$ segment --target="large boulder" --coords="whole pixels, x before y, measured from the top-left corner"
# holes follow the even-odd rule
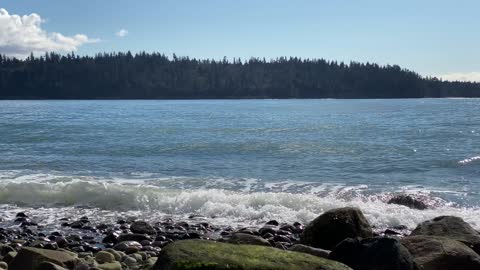
[[[172,243],[162,250],[156,263],[151,270],[182,270],[186,269],[217,270],[237,269],[248,270],[260,269],[265,270],[346,270],[351,268],[341,263],[303,253],[296,252],[284,251],[270,247],[254,245],[239,245],[203,240],[184,240]]]
[[[74,269],[79,262],[78,259],[73,256],[69,253],[62,251],[51,250],[35,248],[27,247],[23,247],[18,253],[9,265],[9,270],[36,270],[42,262],[49,262],[62,267],[69,269]]]
[[[369,270],[373,269],[380,270],[414,270],[418,269],[413,258],[409,252],[398,240],[390,238],[381,238],[355,239],[349,238],[339,243],[330,254],[329,258],[343,263],[351,267],[356,270]]]
[[[140,234],[156,235],[157,234],[155,228],[148,223],[144,221],[135,221],[130,225],[130,229],[133,233]]]
[[[401,240],[401,242],[409,251],[414,258],[417,264],[424,270],[449,270],[453,269],[472,270],[476,270],[480,269],[480,256],[471,249],[461,242],[443,237],[425,236],[410,236]]]
[[[360,209],[351,207],[344,207],[346,208],[333,209],[324,213],[311,222],[305,229],[301,237],[301,243],[318,248],[330,250],[334,248],[340,242],[347,238],[354,238],[359,237],[364,238],[368,238],[373,236],[372,228]]]
[[[426,221],[420,224],[412,231],[411,236],[425,235],[446,237],[450,239],[457,240],[465,244],[471,248],[480,255],[480,234],[476,231],[467,223],[462,219],[458,217],[452,216],[441,216],[435,218],[432,220]]]
[[[244,233],[234,233],[227,241],[228,243],[237,244],[260,245],[263,246],[271,246],[270,242],[261,237]]]
[[[388,201],[388,204],[396,204],[406,206],[413,209],[424,210],[428,208],[428,205],[422,201],[422,200],[411,195],[407,195],[401,194],[403,195],[399,195],[395,196]]]

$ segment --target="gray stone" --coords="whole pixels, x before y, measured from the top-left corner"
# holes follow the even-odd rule
[[[271,246],[271,244],[266,240],[261,237],[253,235],[242,233],[235,233],[228,239],[227,243],[238,244],[259,245],[264,246]]]
[[[401,240],[401,242],[408,250],[422,270],[450,270],[454,269],[469,270],[476,270],[480,269],[480,256],[471,249],[461,242],[447,238],[421,235],[422,236],[410,236]]]
[[[324,258],[328,258],[330,252],[331,251],[318,248],[316,248],[300,244],[296,244],[292,246],[287,250],[298,252],[305,253],[320,257]]]

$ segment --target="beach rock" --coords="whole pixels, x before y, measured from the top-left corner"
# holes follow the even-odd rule
[[[279,222],[276,220],[271,220],[267,222],[266,225],[270,225],[277,226],[279,225]]]
[[[236,245],[203,240],[185,240],[175,242],[167,246],[160,254],[157,261],[152,270],[172,270],[189,269],[193,270],[198,269],[207,270],[211,269],[219,270],[234,269],[251,270],[255,269],[270,270],[344,270],[351,269],[341,263],[303,253],[284,251],[270,247],[246,245]]]
[[[26,247],[23,247],[18,253],[9,265],[9,270],[36,270],[39,265],[43,262],[48,262],[53,263],[62,267],[69,269],[74,269],[78,262],[78,259],[66,252]]]
[[[427,236],[410,236],[401,240],[401,242],[409,251],[414,258],[417,264],[424,270],[445,270],[456,269],[469,270],[480,269],[480,256],[471,249],[461,242],[451,239],[443,237]]]
[[[97,268],[101,269],[102,270],[122,270],[122,264],[119,262],[113,262],[111,263],[107,263],[98,265]]]
[[[109,248],[108,248],[104,250],[104,252],[108,252],[113,255],[116,261],[120,261],[122,256],[121,256],[119,252],[113,249]]]
[[[95,260],[100,264],[106,263],[110,263],[115,261],[115,257],[112,253],[105,251],[101,251],[95,254]]]
[[[411,236],[425,235],[438,236],[445,237],[450,239],[457,240],[463,243],[474,250],[478,254],[480,254],[480,234],[474,230],[471,226],[462,219],[458,217],[452,216],[441,216],[435,218],[432,220],[426,221],[420,224],[412,231]]]
[[[148,223],[144,221],[136,221],[131,224],[130,229],[133,233],[141,234],[156,235],[156,231],[153,226],[152,226]]]
[[[414,270],[418,269],[411,254],[409,252],[398,240],[390,238],[382,238],[354,239],[350,238],[343,241],[335,247],[329,255],[329,259],[335,260],[343,263],[351,267],[356,270],[368,270],[372,269],[385,270]]]
[[[428,208],[428,207],[429,206],[419,199],[411,195],[407,195],[401,194],[403,195],[399,195],[395,196],[388,201],[388,204],[394,204],[406,206],[413,209],[424,210]]]
[[[141,242],[145,240],[151,241],[152,239],[151,237],[145,234],[141,234],[135,233],[133,234],[121,234],[117,239],[118,242],[128,241],[132,241]]]
[[[266,240],[261,237],[253,235],[242,233],[235,233],[228,239],[227,243],[238,244],[259,245],[264,246],[271,246],[271,244]]]
[[[3,261],[7,262],[8,264],[16,257],[18,253],[14,251],[10,251],[12,252],[9,252],[5,255],[3,257]]]
[[[134,247],[138,249],[140,249],[142,248],[141,244],[135,241],[124,241],[117,244],[112,248],[119,251],[124,251],[130,248]]]
[[[324,213],[311,222],[304,230],[301,236],[301,243],[318,248],[330,250],[334,248],[340,242],[347,238],[354,238],[359,237],[364,238],[368,238],[373,236],[372,228],[360,209],[351,207],[344,207],[346,208],[333,209]]]
[[[294,245],[287,250],[291,251],[305,253],[320,257],[324,258],[328,258],[330,252],[331,251],[318,248],[315,248],[308,246],[300,244],[296,244]]]
[[[65,268],[60,266],[53,263],[47,262],[43,262],[39,264],[39,266],[34,270],[68,270]]]

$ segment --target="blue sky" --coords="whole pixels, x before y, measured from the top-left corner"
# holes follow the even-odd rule
[[[253,56],[270,58],[280,56],[298,56],[304,58],[325,58],[330,60],[372,62],[383,64],[396,64],[416,71],[423,75],[451,76],[480,81],[480,31],[480,1],[412,0],[393,1],[369,0],[235,0],[146,0],[142,1],[112,0],[85,0],[79,1],[67,0],[0,0],[0,5],[10,16],[36,14],[42,20],[34,26],[45,32],[40,46],[37,39],[24,44],[31,32],[22,30],[26,36],[19,36],[16,44],[2,44],[2,30],[4,39],[11,35],[0,26],[0,53],[16,54],[16,46],[20,47],[17,56],[32,48],[37,52],[48,49],[63,51],[75,49],[79,54],[93,54],[97,52],[124,51],[155,51],[201,58],[239,57],[245,59]],[[121,29],[125,30],[123,37],[116,35]],[[51,33],[61,33],[60,37],[52,37]]]

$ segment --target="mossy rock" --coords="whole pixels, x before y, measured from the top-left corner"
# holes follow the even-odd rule
[[[349,267],[341,263],[307,254],[288,251],[284,251],[270,247],[251,245],[240,245],[202,240],[186,240],[182,241],[178,241],[168,245],[161,253],[157,261],[152,270],[221,270],[225,269],[232,270],[336,270],[349,270]]]

